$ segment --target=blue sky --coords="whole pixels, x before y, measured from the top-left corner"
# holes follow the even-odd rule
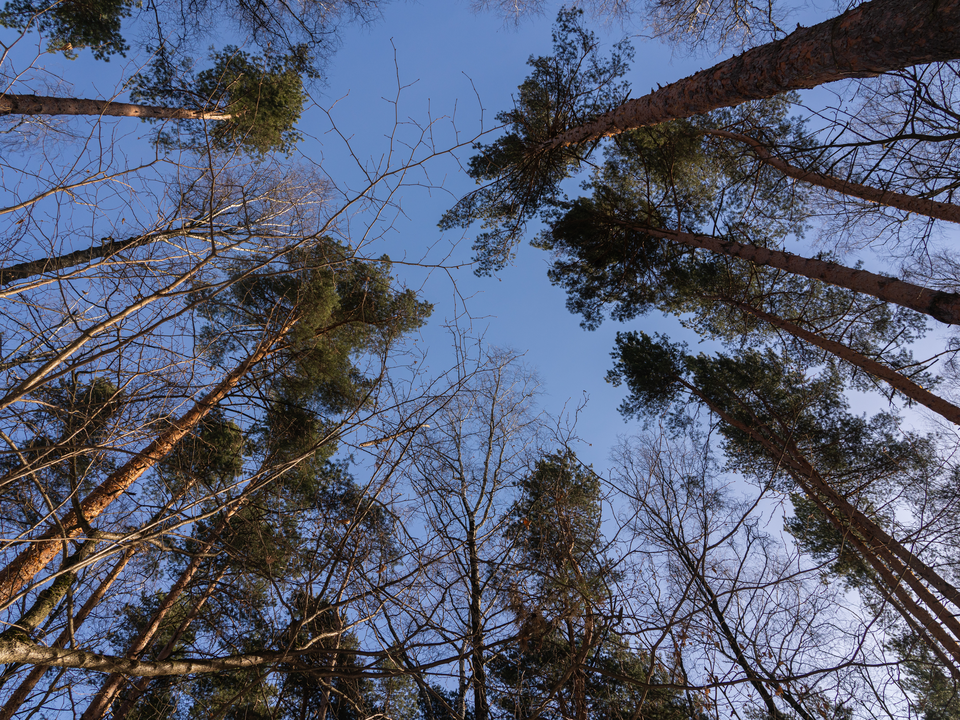
[[[399,115],[423,123],[427,117],[454,119],[459,138],[467,139],[495,125],[494,114],[511,106],[511,95],[526,76],[529,56],[552,54],[551,26],[561,3],[553,3],[540,18],[528,18],[518,28],[489,13],[474,14],[462,3],[422,3],[395,3],[386,8],[383,20],[367,28],[349,28],[329,67],[329,85],[315,96],[319,104],[336,103],[332,113],[339,125],[352,131],[356,147],[375,157],[384,151],[393,122],[393,101],[399,84],[404,86]],[[423,334],[433,366],[440,370],[448,360],[449,337],[443,326],[458,316],[460,326],[491,344],[524,352],[527,362],[543,379],[545,409],[555,414],[589,400],[578,422],[578,433],[586,443],[577,449],[582,459],[602,468],[616,436],[634,430],[616,411],[624,392],[604,382],[617,325],[609,322],[593,333],[580,328],[579,319],[565,310],[565,293],[551,285],[546,277],[549,255],[523,244],[513,265],[493,278],[476,278],[469,266],[448,274],[435,271],[427,277],[411,269],[397,271],[436,305],[433,320]],[[451,251],[450,263],[470,263],[473,231],[440,232],[436,225],[442,213],[476,185],[447,157],[431,167],[430,175],[444,190],[407,189],[403,198],[404,215],[398,218],[382,244],[391,257],[417,259],[430,245],[435,258]],[[678,57],[662,43],[635,39],[637,55],[630,78],[636,94],[699,70],[707,59]],[[596,24],[596,31],[607,47],[638,29]],[[333,157],[329,135],[320,135],[321,149],[308,140],[300,149],[308,158]],[[438,144],[456,142],[450,121],[437,122]],[[652,316],[640,322],[657,332],[676,325]],[[471,155],[467,148],[458,154],[463,161]]]

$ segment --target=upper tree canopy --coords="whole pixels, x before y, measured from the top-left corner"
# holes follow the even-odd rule
[[[557,62],[550,74],[535,72],[522,87],[516,110],[498,116],[508,127],[505,137],[485,148],[471,161],[470,174],[485,186],[462,199],[442,220],[441,227],[467,226],[480,219],[484,228],[476,243],[481,274],[502,267],[509,259],[526,223],[560,195],[559,184],[586,158],[601,139],[633,129],[661,124],[841,79],[867,77],[919,64],[960,58],[956,32],[960,25],[960,2],[874,0],[814,27],[798,29],[782,40],[764,45],[639,98],[617,102],[618,80],[624,72],[623,49],[617,50],[607,63],[595,62],[596,44],[575,41],[586,34],[567,18],[560,17],[557,60],[576,47],[577,63]],[[576,91],[581,66],[588,68],[590,92],[583,94]],[[529,94],[538,99],[534,104],[525,100]],[[570,104],[576,112],[563,111]]]
[[[148,75],[141,75],[130,96],[136,101],[156,104],[165,107],[194,109],[205,113],[220,112],[225,119],[210,122],[188,121],[186,144],[205,147],[208,139],[221,148],[240,146],[261,154],[274,150],[289,152],[301,136],[294,128],[303,110],[305,99],[303,75],[309,71],[310,58],[306,47],[301,46],[289,55],[269,58],[251,55],[232,46],[211,55],[213,66],[194,74],[162,53],[155,60]],[[160,130],[158,142],[174,145],[184,142],[175,131]]]

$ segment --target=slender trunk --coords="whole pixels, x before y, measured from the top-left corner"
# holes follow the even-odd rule
[[[180,639],[198,615],[217,587],[219,582],[226,573],[225,566],[211,582],[172,636],[155,658],[159,661],[165,660],[173,653]],[[151,681],[147,678],[143,678],[135,684],[112,715],[110,720],[124,720],[135,704],[148,687]]]
[[[472,513],[468,515],[467,550],[469,557],[470,581],[470,630],[472,678],[474,701],[474,720],[488,720],[489,710],[486,693],[486,679],[483,652],[484,640],[482,611],[481,606],[482,586],[480,581],[475,519]]]
[[[188,565],[166,595],[154,613],[149,623],[140,630],[127,647],[125,657],[139,659],[152,642],[163,621],[179,599],[202,565],[207,553],[226,527],[230,519],[239,509],[241,503],[235,503],[224,515],[209,537],[196,552]],[[126,681],[123,675],[114,673],[107,678],[82,715],[80,720],[96,720],[102,716],[123,687]],[[158,660],[166,659],[159,656]]]
[[[669,528],[677,552],[710,608],[720,632],[738,664],[744,672],[748,681],[756,691],[767,707],[768,717],[772,720],[780,720],[784,717],[777,707],[772,696],[744,654],[734,632],[729,625],[715,593],[698,570],[694,559],[689,556],[686,545],[677,538],[672,535],[673,529]]]
[[[46,647],[17,639],[0,639],[0,663],[11,663],[16,662],[67,668],[74,668],[107,673],[122,673],[130,676],[147,677],[177,676],[226,672],[291,661],[298,657],[316,654],[317,650],[298,651],[271,651],[213,658],[186,658],[181,660],[143,661],[88,652],[77,649],[62,649]],[[360,671],[350,677],[367,677]]]
[[[835,511],[814,493],[805,488],[806,495],[811,498],[825,517],[875,571],[881,580],[878,584],[881,591],[896,598],[894,606],[911,628],[917,621],[938,642],[942,649],[952,656],[956,664],[948,663],[948,667],[953,677],[960,677],[960,646],[955,636],[949,635],[940,623],[905,590],[904,581],[913,588],[911,581],[912,574],[902,565],[894,561],[891,565],[878,555],[876,546],[872,547],[859,538],[849,525],[835,515]]]
[[[73,631],[82,624],[89,615],[99,604],[116,579],[136,552],[135,548],[129,548],[124,553],[109,574],[100,584],[96,590],[87,600],[72,620],[72,627]],[[10,720],[49,668],[41,665],[32,669],[28,675],[0,710],[0,720]],[[71,627],[67,626],[56,639],[52,647],[57,648],[63,648],[71,638]]]
[[[31,95],[5,94],[0,97],[0,115],[73,115],[135,117],[155,119],[228,120],[232,117],[229,113],[124,103],[109,100],[68,98]]]
[[[65,560],[56,580],[36,597],[31,607],[18,621],[1,633],[0,637],[15,635],[24,638],[30,638],[37,628],[53,611],[76,581],[77,575],[75,568],[86,558],[95,547],[96,539],[87,538],[76,551]]]
[[[784,39],[755,48],[637,99],[633,99],[583,125],[566,130],[541,146],[545,150],[587,142],[635,128],[654,125],[670,120],[685,118],[752,100],[772,97],[785,92],[814,87],[837,80],[868,77],[920,64],[957,59],[960,55],[960,0],[873,0],[815,26],[798,29]]]
[[[80,506],[84,520],[91,523],[115,500],[146,472],[156,465],[261,361],[269,355],[273,346],[295,322],[292,316],[269,340],[265,340],[242,362],[167,430],[107,478],[84,499]],[[25,584],[32,580],[58,553],[59,541],[79,535],[82,529],[80,519],[72,510],[63,519],[37,538],[0,572],[0,606],[8,605]]]
[[[77,580],[76,567],[82,563],[95,547],[96,539],[86,539],[74,553],[66,558],[55,581],[38,595],[29,609],[19,619],[0,634],[0,639],[13,638],[25,641],[32,641],[32,637],[36,630],[53,612]],[[0,689],[19,668],[19,664],[9,664],[0,677]]]
[[[896,279],[814,258],[807,258],[786,252],[704,235],[650,227],[621,221],[622,225],[640,233],[676,242],[684,245],[750,261],[758,265],[776,268],[794,274],[818,280],[904,307],[929,316],[945,324],[960,324],[960,295],[934,290]]]
[[[960,224],[960,206],[881,189],[856,183],[836,177],[796,167],[773,155],[767,147],[753,138],[737,133],[721,130],[704,130],[706,135],[732,139],[749,145],[754,154],[764,163],[778,170],[788,177],[835,192],[870,202],[929,217]]]
[[[107,238],[100,244],[62,255],[38,259],[0,268],[0,287],[38,275],[55,272],[79,265],[88,263],[148,244],[184,235],[187,231],[180,230],[168,232],[154,232],[119,241]]]
[[[772,325],[832,354],[845,361],[886,382],[896,391],[937,413],[952,423],[960,425],[960,408],[944,399],[924,389],[902,374],[881,363],[866,356],[839,342],[830,340],[817,333],[805,329],[790,321],[756,308],[749,304],[721,297],[714,297],[717,301],[725,303]]]

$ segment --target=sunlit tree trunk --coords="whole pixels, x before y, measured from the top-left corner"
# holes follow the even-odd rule
[[[80,503],[81,519],[74,510],[36,539],[0,572],[0,605],[8,605],[24,585],[29,582],[59,553],[60,541],[80,535],[84,523],[90,523],[139,478],[163,459],[179,441],[198,425],[217,404],[273,350],[274,346],[294,324],[296,317],[290,317],[272,337],[261,342],[253,353],[237,366],[183,416],[139,453],[107,478]]]
[[[869,77],[915,65],[960,58],[960,0],[872,0],[832,19],[808,28],[799,28],[782,40],[763,45],[638,98],[633,99],[585,124],[564,131],[543,145],[543,150],[583,143],[637,128],[706,113],[716,109],[735,106],[747,101],[772,97],[785,92],[814,87],[838,80]]]
[[[33,95],[6,94],[0,97],[0,115],[72,115],[134,117],[154,119],[229,120],[232,116],[228,113],[216,111],[205,111],[115,102],[110,100],[67,98]]]
[[[72,628],[74,634],[90,614],[99,604],[117,578],[132,558],[137,549],[128,548],[101,583],[71,620]],[[49,668],[41,665],[34,668],[12,694],[0,711],[0,720],[10,720]],[[71,638],[71,628],[69,624],[56,639],[52,647],[57,648],[63,648]]]
[[[241,507],[241,503],[234,503],[224,514],[217,526],[197,550],[190,562],[167,593],[150,620],[130,642],[125,653],[126,657],[136,659],[141,657],[152,642],[164,619],[179,600],[185,590],[207,558],[207,554],[227,526],[230,519]],[[107,678],[82,715],[80,720],[97,720],[104,714],[127,681],[122,675],[114,673]],[[166,657],[158,657],[159,661]]]

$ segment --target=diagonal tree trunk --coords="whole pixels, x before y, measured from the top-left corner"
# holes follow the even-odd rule
[[[136,548],[129,548],[124,553],[107,576],[84,604],[72,620],[74,632],[98,605],[114,582],[136,552]],[[33,668],[28,675],[12,694],[0,710],[0,720],[10,720],[29,695],[29,694],[47,671],[47,666],[40,665]],[[57,648],[63,648],[71,638],[71,629],[68,625],[56,639],[52,647]]]
[[[891,387],[912,400],[932,410],[954,424],[960,425],[960,408],[920,386],[906,376],[884,364],[862,354],[842,343],[825,338],[821,334],[807,330],[790,321],[759,309],[747,303],[736,301],[722,296],[706,297],[739,309],[744,313],[749,314],[828,352],[845,361],[884,381]]]
[[[960,324],[960,294],[937,291],[893,278],[823,260],[795,255],[787,252],[734,241],[712,236],[651,227],[613,219],[622,225],[637,232],[672,241],[688,246],[750,261],[756,264],[774,268],[805,277],[818,280],[904,307],[929,316],[943,323],[953,325]]]
[[[628,130],[692,116],[758,99],[769,98],[788,91],[810,88],[838,80],[869,77],[915,65],[960,58],[960,0],[873,0],[820,24],[807,28],[799,28],[784,39],[763,45],[657,90],[641,98],[628,100],[618,107],[580,126],[565,130],[540,147],[544,151],[592,141]]]
[[[83,500],[80,506],[84,522],[92,522],[115,500],[145,473],[158,463],[259,363],[269,355],[276,344],[296,322],[296,316],[290,316],[270,338],[262,341],[254,351],[167,430],[108,477]],[[63,519],[37,538],[0,572],[0,605],[5,606],[12,602],[21,588],[46,566],[59,552],[60,541],[79,535],[82,531],[81,518],[72,510]]]
[[[62,255],[36,259],[0,268],[0,287],[38,275],[55,272],[79,265],[89,263],[152,243],[189,235],[191,231],[189,227],[182,229],[149,233],[121,240],[106,239],[100,244]],[[199,222],[193,227],[203,227]]]
[[[704,130],[705,135],[731,139],[749,145],[754,154],[764,163],[778,170],[788,177],[838,193],[908,212],[960,224],[960,206],[882,189],[860,184],[829,175],[796,167],[777,157],[762,143],[751,137],[737,133],[721,130]]]
[[[67,98],[33,95],[5,94],[0,97],[0,116],[7,115],[73,115],[134,117],[154,119],[231,120],[233,115],[218,111],[205,111],[115,102],[110,100]]]
[[[817,506],[831,524],[855,546],[865,561],[872,566],[888,589],[911,614],[941,645],[960,667],[960,622],[927,587],[923,581],[927,582],[955,606],[960,607],[960,592],[853,505],[827,482],[820,475],[793,443],[780,437],[776,431],[759,420],[749,424],[736,419],[684,378],[675,376],[676,380],[728,424],[749,435],[778,459],[804,492]],[[906,592],[905,585],[916,594],[916,601]]]
[[[177,602],[206,559],[206,554],[219,538],[229,521],[240,508],[242,503],[234,503],[221,519],[208,538],[204,541],[178,579],[167,593],[148,624],[142,628],[129,644],[125,653],[126,657],[136,659],[140,658],[151,644],[164,619]],[[99,720],[126,684],[126,679],[122,674],[114,673],[107,678],[82,715],[80,720]],[[166,659],[160,656],[158,660]]]
[[[156,660],[161,661],[166,660],[174,651],[180,639],[201,611],[218,586],[220,581],[226,573],[228,569],[225,565],[211,581],[201,597],[196,601],[188,614],[183,620],[170,639],[157,655]],[[134,685],[111,715],[111,720],[124,720],[139,699],[149,686],[151,681],[147,678],[142,678]]]

